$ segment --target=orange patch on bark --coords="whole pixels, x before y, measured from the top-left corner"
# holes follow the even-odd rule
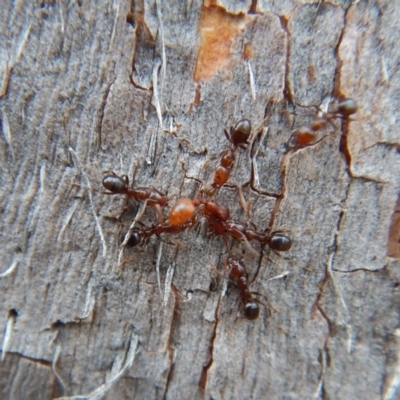
[[[392,216],[391,224],[389,232],[388,249],[387,253],[389,257],[396,258],[400,258],[400,194],[397,201],[396,208]]]
[[[243,52],[243,56],[245,60],[249,60],[253,58],[253,51],[249,43],[245,43]]]
[[[204,6],[201,17],[199,26],[200,40],[200,44],[194,74],[194,80],[197,81],[210,79],[215,73],[226,67],[230,59],[232,43],[239,33],[244,27],[244,14],[234,15],[230,14],[220,7],[211,5],[209,6]]]

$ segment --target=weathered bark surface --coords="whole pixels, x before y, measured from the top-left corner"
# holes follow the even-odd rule
[[[218,6],[198,1],[143,2],[115,1],[5,1],[0,14],[1,122],[0,149],[1,224],[0,317],[2,358],[0,365],[1,399],[47,399],[72,396],[149,399],[234,399],[257,398],[280,399],[381,399],[398,398],[400,355],[399,306],[400,258],[398,204],[399,183],[400,57],[399,7],[397,1],[338,1],[306,3],[301,1],[218,1]],[[247,221],[233,184],[242,185],[245,198],[252,200],[251,219],[259,228],[287,229],[295,244],[284,259],[272,253],[244,259],[253,281],[250,289],[267,296],[272,312],[262,306],[259,320],[251,322],[243,317],[238,291],[233,286],[225,293],[224,280],[214,272],[217,267],[223,272],[226,247],[221,237],[206,237],[202,228],[195,228],[176,237],[187,247],[174,245],[169,238],[153,239],[143,250],[126,250],[118,267],[119,236],[128,229],[139,207],[135,201],[102,194],[102,170],[134,176],[136,186],[155,186],[173,197],[195,196],[202,182],[208,182],[227,143],[223,130],[241,118],[251,119],[255,139],[246,151],[240,148],[229,186],[221,188],[215,200],[229,206],[235,219]],[[354,97],[360,107],[352,123],[329,126],[317,144],[291,152],[286,145],[293,129],[308,123],[317,105],[326,104],[328,98]],[[155,265],[159,253],[162,292],[168,268],[176,266],[167,306],[160,296]],[[157,215],[149,208],[142,222],[153,223]]]

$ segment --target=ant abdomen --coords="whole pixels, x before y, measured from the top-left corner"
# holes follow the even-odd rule
[[[126,244],[127,247],[135,247],[140,244],[142,243],[142,237],[139,231],[133,231],[130,236]],[[122,244],[125,240],[127,234],[123,234],[121,237],[121,242]]]
[[[270,235],[268,246],[273,250],[281,252],[290,250],[292,243],[291,238],[279,232],[274,232]]]
[[[251,320],[255,320],[259,317],[260,309],[257,303],[253,302],[247,302],[245,305],[244,311],[244,315],[246,319]]]
[[[231,142],[236,146],[242,145],[246,145],[251,133],[251,124],[249,120],[247,119],[241,119],[243,120],[238,121],[236,125],[232,128],[231,127],[230,138]]]
[[[337,104],[337,109],[340,114],[345,117],[347,117],[357,112],[357,105],[354,99],[350,98],[346,98],[342,100]]]
[[[120,177],[114,174],[109,174],[111,175],[106,175],[102,180],[102,182],[103,186],[113,194],[125,194],[127,191],[128,185],[128,181],[126,176]]]
[[[178,200],[171,208],[169,214],[169,223],[172,225],[178,225],[183,223],[193,218],[195,211],[195,206],[192,200],[188,198],[183,197]]]
[[[214,173],[213,178],[213,187],[217,187],[217,188],[223,185],[228,181],[230,174],[230,170],[226,168],[221,165],[222,166],[218,166]]]

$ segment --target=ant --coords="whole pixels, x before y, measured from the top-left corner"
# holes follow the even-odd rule
[[[238,147],[245,149],[247,148],[248,142],[251,132],[251,122],[247,119],[242,119],[236,123],[236,125],[231,127],[229,132],[224,128],[224,132],[230,144],[229,148],[221,154],[220,164],[213,173],[213,182],[205,185],[201,190],[201,192],[206,194],[211,197],[216,193],[216,191],[228,181],[235,159],[235,153]]]
[[[183,223],[174,225],[167,221],[163,223],[156,224],[150,227],[135,228],[132,232],[126,244],[129,247],[135,247],[142,244],[147,243],[151,236],[156,235],[158,236],[164,233],[174,234],[179,233],[193,226],[196,221],[190,220]],[[124,234],[121,238],[122,242],[126,239]]]
[[[250,320],[254,320],[258,318],[260,310],[257,303],[264,304],[254,299],[253,295],[259,293],[250,292],[249,288],[248,275],[246,268],[244,264],[237,255],[231,255],[228,259],[227,263],[230,269],[229,275],[229,279],[236,285],[239,290],[241,294],[242,300],[244,304],[244,315],[246,319]]]
[[[135,247],[140,244],[146,243],[152,235],[156,235],[158,236],[163,233],[173,233],[171,234],[179,233],[191,227],[196,223],[195,206],[190,198],[181,198],[170,208],[168,219],[166,222],[161,221],[161,222],[150,227],[137,228],[133,230],[126,244],[128,247]],[[124,241],[126,235],[123,235],[122,242]]]
[[[228,208],[204,199],[194,199],[193,204],[197,206],[200,205],[200,211],[208,220],[212,228],[214,234],[222,235],[225,233],[234,238],[239,240],[244,237],[247,241],[255,240],[259,242],[263,248],[268,245],[273,250],[277,252],[282,252],[290,250],[292,243],[290,238],[279,231],[273,232],[269,235],[255,230],[248,227],[247,223],[237,222],[230,219],[230,213]]]
[[[161,223],[163,219],[161,208],[167,204],[168,198],[165,193],[162,192],[153,187],[147,187],[129,188],[129,179],[127,175],[118,176],[112,170],[107,175],[103,177],[102,182],[103,186],[110,192],[101,192],[104,194],[110,195],[123,194],[133,198],[139,201],[146,201],[146,204],[155,208]],[[142,212],[144,214],[145,207]],[[139,216],[139,221],[142,215]]]
[[[356,113],[357,109],[357,105],[354,99],[350,98],[346,98],[340,101],[339,101],[334,112],[323,113],[321,117],[318,117],[313,120],[310,125],[301,127],[292,132],[292,141],[295,147],[300,148],[305,147],[316,140],[317,135],[316,135],[318,131],[324,128],[336,118],[344,120],[348,120],[351,114]]]
[[[259,242],[263,250],[267,246],[271,249],[276,252],[284,252],[290,250],[292,245],[292,241],[289,236],[283,234],[282,232],[278,231],[273,232],[270,234],[263,233],[250,228],[248,228],[247,224],[240,222],[236,222],[231,220],[221,222],[219,229],[223,228],[226,233],[230,236],[234,238],[239,240],[244,237],[247,241],[255,240]]]
[[[157,235],[158,236],[163,233],[179,233],[192,226],[197,222],[196,209],[197,206],[201,206],[201,209],[208,210],[209,213],[217,218],[221,218],[225,220],[229,218],[229,209],[204,199],[196,199],[192,200],[184,197],[177,200],[177,201],[170,209],[167,221],[148,228],[137,229],[133,231],[127,243],[128,246],[133,247],[145,242],[153,235]]]
[[[103,178],[102,182],[103,186],[110,192],[102,192],[105,194],[111,195],[120,194],[124,194],[128,196],[128,197],[132,197],[139,201],[147,200],[147,204],[150,206],[154,206],[158,205],[163,206],[168,202],[168,198],[165,193],[158,190],[153,187],[147,187],[129,188],[129,179],[127,175],[119,176],[114,173],[115,172],[110,171],[110,173]]]

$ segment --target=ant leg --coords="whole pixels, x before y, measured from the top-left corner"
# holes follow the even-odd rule
[[[155,203],[154,208],[157,214],[160,224],[163,224],[164,222],[164,220],[161,207],[160,204],[156,204]]]
[[[127,188],[129,185],[129,179],[127,175],[122,175],[121,178],[126,184]]]
[[[251,292],[252,296],[253,295],[264,297],[265,301],[267,301],[267,303],[263,303],[263,302],[255,298],[252,298],[252,300],[262,305],[266,308],[269,315],[270,317],[271,315],[271,310],[277,313],[280,312],[268,302],[266,296],[260,293],[256,292]]]
[[[227,130],[225,129],[224,128],[224,133],[226,137],[229,142],[231,141],[231,137]]]
[[[71,187],[76,187],[85,189],[89,189],[88,186],[82,185],[78,183],[73,182],[71,183],[70,184]],[[98,190],[94,188],[91,190],[96,191],[98,192]]]
[[[146,209],[147,205],[147,200],[146,200],[143,205],[141,210],[139,210],[128,231],[126,235],[125,236],[124,240],[120,246],[120,249],[118,257],[118,262],[117,266],[119,267],[121,264],[123,253],[123,251],[130,238],[136,223],[138,223],[142,217]]]
[[[179,240],[179,239],[174,238],[170,238],[169,241],[165,241],[166,243],[174,245],[183,249],[186,249],[187,247],[187,246],[184,242]]]
[[[229,314],[230,313],[231,315],[235,308],[237,310],[236,315],[234,319],[233,323],[237,323],[236,322],[241,314],[240,309],[238,306],[239,301],[241,301],[241,297],[239,296],[238,296],[230,308]]]
[[[228,239],[225,234],[224,236],[223,234],[222,238],[226,247],[226,248],[229,252],[229,244]]]
[[[252,295],[263,297],[266,303],[264,303],[257,299],[252,299],[255,301],[267,308],[267,309],[271,315],[271,310],[277,313],[279,313],[279,311],[273,306],[270,303],[265,295],[257,292],[251,292]]]
[[[245,247],[248,251],[251,254],[255,257],[259,257],[260,256],[259,252],[255,250],[247,239],[245,235],[241,232],[237,230],[232,230],[235,232],[241,235],[241,238],[243,238],[239,241],[244,244]]]
[[[239,197],[239,202],[248,218],[250,218],[250,216],[251,200],[247,201],[245,199],[243,192],[242,187],[238,185],[235,185],[238,191]]]
[[[212,270],[218,275],[225,280],[229,282],[233,283],[227,276],[228,257],[227,255],[221,255],[221,257],[223,260],[224,268],[224,272],[219,271],[215,265],[216,264],[210,263],[210,265]]]
[[[146,200],[142,208],[137,215],[134,220],[131,226],[130,230],[133,229],[134,225],[138,222],[140,221],[144,214],[148,204],[148,200]]]
[[[281,259],[289,261],[293,260],[292,259],[291,257],[287,257],[285,256],[280,252],[276,250],[269,248],[272,253],[273,253]],[[269,257],[267,257],[267,260],[272,263],[275,262]],[[263,249],[265,255],[265,248],[264,250]]]
[[[227,279],[225,274],[218,270],[216,266],[214,265],[216,264],[210,263],[210,267],[213,272],[217,275],[224,279]],[[224,271],[226,267],[225,265],[224,269]]]
[[[278,256],[282,259],[284,260],[291,261],[292,259],[291,257],[287,257],[285,256],[281,253],[276,250],[272,249],[271,250],[274,254]],[[269,258],[267,259],[271,261]]]
[[[112,170],[106,170],[101,172],[103,173],[101,174],[109,174],[115,176],[119,176]]]

